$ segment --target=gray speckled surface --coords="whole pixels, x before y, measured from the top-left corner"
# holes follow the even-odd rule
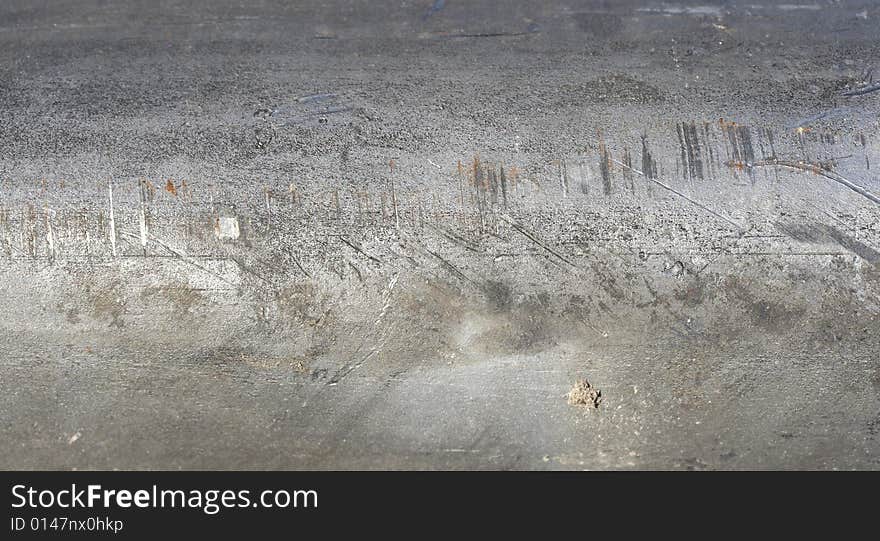
[[[870,2],[767,3],[318,1],[296,2],[4,2],[0,9],[0,439],[0,468],[453,468],[819,468],[880,468],[880,237],[880,92],[868,92],[880,75],[880,9]],[[584,376],[603,393],[596,412],[567,404],[567,391]]]

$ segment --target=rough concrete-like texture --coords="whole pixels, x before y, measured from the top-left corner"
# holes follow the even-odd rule
[[[682,468],[879,468],[880,459],[880,180],[880,9],[872,2],[820,0],[802,4],[527,1],[39,2],[15,0],[0,7],[0,468]],[[568,393],[582,379],[602,394],[597,408],[568,403]]]

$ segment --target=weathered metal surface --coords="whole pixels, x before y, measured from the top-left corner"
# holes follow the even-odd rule
[[[877,468],[880,463],[880,204],[879,99],[871,70],[880,58],[880,10],[870,2],[787,4],[592,2],[259,2],[73,3],[43,6],[15,1],[0,6],[0,364],[0,465],[9,468]],[[598,409],[569,404],[565,395],[581,377],[603,392]]]

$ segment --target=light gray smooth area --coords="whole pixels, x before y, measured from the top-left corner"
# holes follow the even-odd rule
[[[622,469],[880,468],[880,90],[880,7],[869,1],[743,2],[411,1],[188,2],[6,1],[0,11],[0,468],[297,468]],[[583,377],[603,393],[598,410],[567,403],[566,394]]]

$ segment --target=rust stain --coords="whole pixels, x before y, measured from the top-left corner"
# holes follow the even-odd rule
[[[156,190],[156,186],[148,180],[144,178],[140,179],[142,186],[146,188],[146,192],[151,202],[154,198]]]
[[[515,191],[516,191],[518,187],[519,177],[519,170],[516,166],[512,166],[508,168],[507,175],[508,179],[512,186]]]

